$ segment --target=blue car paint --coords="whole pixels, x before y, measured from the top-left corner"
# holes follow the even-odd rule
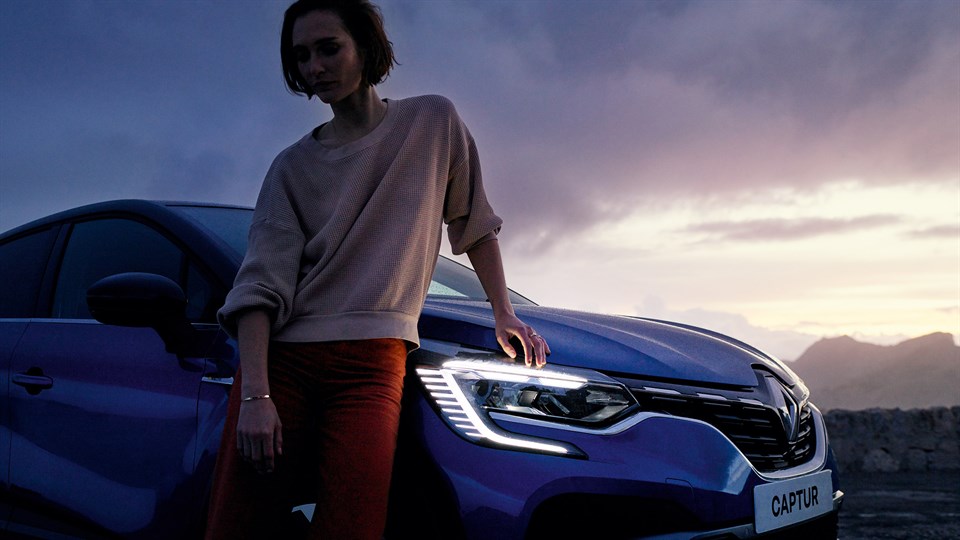
[[[112,327],[84,321],[34,321],[28,326],[13,356],[12,371],[17,374],[42,363],[44,375],[52,378],[53,386],[34,395],[21,391],[13,391],[9,403],[12,439],[9,456],[14,465],[9,476],[13,486],[31,486],[32,492],[19,497],[25,505],[47,506],[75,513],[92,522],[99,529],[139,537],[169,537],[183,533],[183,521],[199,521],[204,485],[196,485],[194,461],[197,452],[198,398],[203,358],[178,358],[167,353],[153,329]],[[193,520],[157,518],[193,514]]]
[[[211,325],[196,325],[205,333],[205,352],[190,358],[168,354],[156,333],[149,329],[111,327],[88,321],[54,321],[41,317],[0,323],[0,385],[6,406],[0,409],[0,466],[13,460],[0,503],[0,519],[20,533],[47,530],[83,537],[169,538],[196,535],[202,526],[202,512],[223,425],[229,378],[237,367],[236,344]],[[410,376],[402,418],[414,451],[424,454],[409,475],[437,478],[438,498],[452,498],[457,531],[469,538],[522,538],[538,506],[564,494],[596,494],[670,500],[694,516],[700,527],[752,522],[752,487],[772,480],[758,473],[728,439],[710,425],[690,419],[653,415],[617,434],[599,435],[500,421],[505,430],[572,443],[587,454],[586,460],[477,446],[454,433],[441,419]],[[554,352],[549,362],[635,377],[746,389],[758,385],[753,367],[764,366],[790,387],[803,384],[778,361],[745,344],[710,331],[669,322],[591,314],[531,306],[517,306],[518,314],[548,338]],[[50,224],[87,215],[134,216],[158,225],[185,245],[225,287],[229,287],[241,258],[223,239],[163,203],[117,201],[68,211],[38,222]],[[419,323],[422,338],[497,352],[491,312],[484,302],[429,298]],[[10,381],[10,373],[27,373],[42,358],[44,375],[53,378],[53,387],[33,395]],[[11,481],[26,478],[34,482],[43,474],[45,488],[26,494]],[[830,450],[819,467],[833,470],[834,490],[840,489]],[[411,367],[430,357],[429,345],[410,356]],[[71,361],[83,352],[98,358],[78,365]],[[92,431],[102,437],[94,445],[83,439]],[[11,237],[36,225],[31,224],[0,236]],[[17,505],[8,520],[9,502]]]
[[[692,513],[707,523],[717,521],[717,514],[722,512],[723,520],[749,520],[752,515],[752,493],[749,482],[754,474],[748,464],[732,445],[709,426],[693,422],[677,422],[666,418],[650,419],[621,434],[602,438],[589,435],[564,437],[586,451],[591,459],[583,461],[561,457],[518,453],[507,460],[498,456],[504,451],[480,447],[458,438],[430,417],[431,409],[420,411],[424,421],[425,443],[434,448],[437,461],[452,483],[469,538],[519,538],[523,536],[505,536],[506,531],[524,531],[538,503],[566,493],[589,493],[618,494],[638,498],[664,498],[665,492],[676,491]],[[684,487],[678,480],[687,480],[691,487]],[[674,441],[686,441],[680,447]]]
[[[542,334],[559,351],[550,358],[551,362],[610,372],[641,373],[653,378],[679,380],[708,380],[715,383],[737,386],[751,386],[757,382],[750,363],[759,363],[766,360],[727,341],[688,329],[654,321],[585,313],[543,307],[517,306],[516,312]],[[432,322],[434,313],[440,314],[437,318],[447,318],[492,328],[493,322],[489,307],[479,302],[429,300],[424,310],[427,323]],[[461,332],[447,337],[453,341],[466,340],[472,337]],[[425,324],[421,326],[422,335],[433,336],[432,328]],[[482,346],[492,348],[488,338],[483,340]],[[456,325],[450,325],[445,331],[456,330]]]
[[[0,499],[0,532],[4,531],[12,509],[9,503],[9,450],[11,442],[11,432],[9,428],[9,407],[0,407],[0,491],[3,495]],[[10,387],[9,368],[12,352],[26,328],[28,323],[24,321],[12,321],[7,324],[0,325],[0,400],[6,404],[9,397]]]
[[[587,460],[516,452],[508,459],[502,459],[503,450],[480,447],[457,436],[442,422],[425,399],[417,399],[416,410],[404,410],[405,415],[415,416],[423,447],[431,449],[437,467],[442,470],[455,495],[467,538],[520,538],[529,525],[534,510],[540,503],[565,494],[593,493],[643,499],[669,499],[680,505],[704,527],[718,523],[751,522],[753,514],[753,487],[772,480],[758,473],[736,447],[714,427],[700,421],[659,415],[652,415],[620,433],[609,435],[588,434],[511,422],[499,424],[510,432],[572,443],[587,454]],[[824,457],[817,470],[837,470],[833,456]],[[834,473],[834,490],[840,489]],[[550,361],[563,362],[560,355]]]

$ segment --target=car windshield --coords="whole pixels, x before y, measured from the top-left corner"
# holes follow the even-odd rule
[[[453,260],[439,256],[435,272],[428,291],[428,297],[440,297],[486,301],[486,296],[475,272],[471,269]],[[508,290],[511,303],[518,305],[533,305],[533,302],[512,290]]]
[[[222,240],[240,257],[245,253],[247,245],[247,236],[253,214],[252,209],[232,207],[174,205],[170,205],[171,209],[181,212],[201,225]],[[457,262],[440,256],[427,296],[486,301],[486,297],[478,278],[473,270]],[[509,291],[511,303],[525,305],[534,304],[530,300],[513,291]]]
[[[246,250],[248,233],[254,210],[245,208],[229,207],[205,206],[172,205],[168,207],[187,215],[223,241],[234,251],[238,258],[242,258]]]

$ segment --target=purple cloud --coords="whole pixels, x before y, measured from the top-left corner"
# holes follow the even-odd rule
[[[478,141],[489,195],[515,243],[541,250],[580,231],[678,200],[726,202],[772,189],[814,190],[837,180],[857,178],[868,184],[954,181],[959,176],[960,14],[954,1],[834,2],[411,2],[382,0],[383,11],[401,63],[380,92],[388,98],[435,92],[452,98]],[[276,44],[284,4],[269,2],[68,2],[7,0],[0,9],[0,230],[81,199],[94,200],[115,192],[172,199],[208,198],[252,204],[267,166],[275,153],[330,116],[326,107],[287,95],[282,85]],[[49,195],[91,158],[97,163],[61,199]],[[116,137],[124,140],[113,152],[99,143]],[[197,183],[198,174],[214,180]]]
[[[769,241],[800,240],[820,236],[847,233],[888,226],[902,221],[900,217],[889,215],[872,215],[846,219],[814,218],[792,219],[763,219],[740,221],[719,221],[699,223],[682,229],[684,233],[704,234],[710,237],[710,241]]]
[[[914,238],[948,239],[952,239],[960,241],[960,223],[950,224],[930,227],[916,230],[910,232],[908,235]]]

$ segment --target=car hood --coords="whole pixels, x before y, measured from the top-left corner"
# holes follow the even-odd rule
[[[597,314],[537,306],[515,306],[518,316],[544,336],[553,351],[547,363],[587,368],[623,376],[717,385],[752,387],[759,383],[754,367],[763,367],[774,373],[790,387],[798,382],[796,375],[778,360],[748,345],[726,336],[704,329],[678,323],[649,319]],[[421,338],[460,343],[467,346],[498,350],[494,332],[494,321],[489,304],[484,302],[429,298],[424,307],[419,326]]]

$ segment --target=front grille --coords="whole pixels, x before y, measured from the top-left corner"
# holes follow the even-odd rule
[[[754,400],[741,400],[713,394],[685,394],[673,390],[665,391],[657,387],[630,388],[643,411],[661,413],[700,420],[712,425],[729,438],[760,472],[774,472],[797,466],[811,459],[815,452],[817,442],[810,408],[805,404],[800,411],[798,435],[794,441],[789,440],[776,409]]]

